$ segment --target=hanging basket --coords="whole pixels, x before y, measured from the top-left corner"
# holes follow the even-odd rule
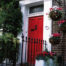
[[[62,15],[61,11],[57,10],[52,10],[49,14],[50,18],[55,21],[59,20],[62,16]]]
[[[60,37],[51,37],[49,40],[49,42],[53,45],[55,45],[59,44],[60,40]]]
[[[64,33],[66,33],[66,22],[65,22],[61,24],[60,24],[59,28],[61,32],[62,31]]]
[[[60,40],[60,34],[59,33],[55,33],[54,35],[53,33],[53,36],[49,38],[49,42],[53,45],[55,45],[59,44]]]

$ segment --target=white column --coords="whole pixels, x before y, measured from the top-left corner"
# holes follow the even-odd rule
[[[22,39],[21,35],[22,37],[22,32],[16,37],[18,38],[20,43],[19,46],[19,51],[17,64],[20,64],[21,63],[21,59],[22,47]]]
[[[22,23],[23,26],[22,27],[23,32],[22,32],[24,36],[24,38],[25,40],[28,34],[28,6],[27,8],[24,4],[23,6],[23,3],[19,3],[21,4],[21,10],[23,18],[22,16],[23,25]],[[26,50],[27,46],[27,44],[28,43],[24,42],[23,46],[22,50],[23,48],[23,57],[22,61],[25,63],[27,59],[25,59],[27,55],[27,48]]]
[[[51,34],[52,30],[52,20],[48,17],[50,16],[45,14],[48,13],[49,15],[50,9],[52,6],[52,0],[45,0],[44,3],[44,20],[43,33],[43,39],[46,40],[47,44],[47,48],[50,52],[51,50],[51,44],[49,42],[49,38]],[[45,49],[45,48],[44,47],[44,49]]]
[[[22,25],[24,26],[22,27],[24,36],[26,37],[28,32],[28,8],[27,7],[23,5],[21,8],[22,15],[23,17],[22,18],[23,24]]]

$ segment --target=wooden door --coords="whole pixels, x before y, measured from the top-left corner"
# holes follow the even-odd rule
[[[30,41],[28,43],[28,54],[27,61],[30,63],[34,63],[35,62],[35,58],[37,54],[37,53],[42,51],[42,45],[39,43],[35,43],[34,40],[41,39],[39,40],[43,40],[43,16],[39,16],[37,17],[30,17],[29,19],[28,32],[28,38],[30,38]],[[33,41],[31,43],[31,38]]]

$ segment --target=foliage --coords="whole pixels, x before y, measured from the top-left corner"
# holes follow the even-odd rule
[[[1,7],[0,9],[0,28],[4,27],[3,26],[3,24],[6,18],[7,14]]]
[[[60,28],[60,32],[61,31],[64,33],[66,33],[66,28],[65,30],[66,26],[66,22],[62,22],[64,23],[61,23],[59,27]]]
[[[19,41],[16,37],[17,37],[18,33],[21,33],[19,32],[23,30],[21,30],[22,28],[22,16],[21,11],[19,7],[19,0],[0,0],[0,28],[4,29],[3,30],[3,36],[0,36],[1,40],[0,41],[0,48],[1,46],[0,53],[0,63],[6,58],[7,58],[11,61],[13,62],[13,66],[15,66],[16,61],[18,53]]]
[[[19,40],[12,35],[14,34],[7,33],[2,36],[0,36],[0,63],[6,58],[7,58],[11,61],[13,62],[13,60],[15,57],[16,56],[16,61],[17,59],[19,46]],[[16,52],[16,55],[15,54]]]
[[[15,2],[13,3],[20,1],[18,0],[0,0],[0,7],[5,7],[6,5],[12,3],[10,2]],[[16,5],[18,5],[17,3]],[[5,4],[5,5],[4,6],[4,4]]]
[[[0,20],[1,18],[0,22],[1,26],[3,29],[3,33],[6,33],[4,32],[8,33],[7,32],[10,33],[11,33],[16,37],[21,30],[22,28],[22,16],[21,11],[19,7],[19,1],[15,0],[10,0],[12,1],[8,0],[7,1],[7,2],[3,0],[4,1],[1,1],[0,15]],[[4,7],[4,3],[6,3],[5,5]]]
[[[36,59],[39,60],[45,60],[46,61],[51,58],[52,59],[54,60],[54,58],[56,55],[54,52],[44,51],[38,54],[37,55]]]
[[[3,46],[4,48],[2,36],[0,36],[0,62],[1,64],[4,59],[5,59],[4,55],[4,51]]]

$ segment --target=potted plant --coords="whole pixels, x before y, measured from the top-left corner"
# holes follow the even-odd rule
[[[54,9],[52,8],[49,14],[49,16],[52,20],[56,21],[60,19],[62,16],[62,12],[58,9]]]
[[[59,44],[60,40],[60,38],[61,34],[59,33],[56,33],[52,34],[53,35],[49,38],[49,42],[53,45],[55,45]]]
[[[66,21],[64,20],[62,20],[58,22],[60,31],[63,31],[61,32],[66,33],[66,28],[65,30],[66,26]]]
[[[55,59],[56,61],[56,53],[47,51],[45,49],[45,51],[38,53],[36,57],[36,62],[35,66],[41,66],[39,65],[46,66],[53,66],[54,64]],[[57,66],[57,65],[56,64],[56,66]]]

